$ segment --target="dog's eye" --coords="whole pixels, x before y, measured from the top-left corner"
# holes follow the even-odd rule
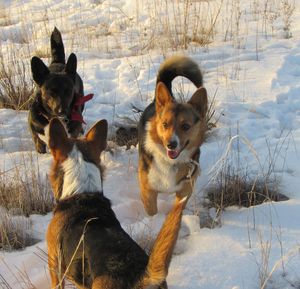
[[[181,127],[183,131],[188,131],[189,130],[191,126],[187,123],[183,123],[181,126]]]
[[[166,128],[167,130],[168,126],[167,122],[163,122],[162,125],[165,130]]]

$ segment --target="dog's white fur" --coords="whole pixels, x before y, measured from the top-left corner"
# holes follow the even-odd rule
[[[151,124],[149,121],[146,125],[146,131],[145,146],[148,151],[154,156],[153,161],[150,167],[149,172],[149,182],[152,188],[160,192],[164,192],[173,193],[181,189],[183,185],[182,182],[178,184],[176,182],[176,176],[178,168],[176,165],[182,163],[189,163],[191,153],[188,149],[184,149],[176,159],[170,159],[166,153],[166,149],[161,145],[154,142],[151,137],[149,131],[151,128]]]
[[[102,183],[99,168],[95,164],[85,161],[81,152],[75,145],[69,154],[67,159],[62,163],[62,167],[64,172],[64,179],[63,188],[62,192],[61,199],[68,197],[75,194],[79,194],[85,192],[102,192]]]
[[[42,134],[38,134],[39,139],[45,143],[45,145],[46,143],[48,148],[49,146],[49,124],[47,124],[44,128],[44,135]],[[61,121],[61,122],[64,127],[67,134],[69,138],[71,137],[67,129],[66,125],[64,121]],[[82,134],[79,134],[78,137],[82,136]]]

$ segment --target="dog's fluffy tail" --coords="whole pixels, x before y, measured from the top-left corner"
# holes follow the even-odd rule
[[[173,207],[166,218],[152,249],[146,270],[145,275],[142,281],[143,285],[140,287],[145,288],[149,286],[158,286],[162,284],[165,280],[167,276],[168,272],[169,265],[171,261],[173,250],[177,240],[178,234],[180,227],[182,216],[182,212],[184,208],[187,201],[187,197],[179,201],[177,198]]]
[[[58,63],[65,64],[65,54],[64,47],[61,34],[59,30],[55,27],[51,35],[50,41],[51,43],[51,53],[52,59],[51,63]]]
[[[190,58],[186,56],[181,55],[177,55],[169,58],[164,62],[160,66],[157,77],[157,83],[162,82],[166,85],[172,95],[172,80],[178,76],[182,76],[187,78],[198,88],[203,85],[203,81],[202,74],[196,62],[195,62]]]

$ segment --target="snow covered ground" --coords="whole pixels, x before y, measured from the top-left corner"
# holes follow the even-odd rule
[[[173,16],[177,13],[183,14],[186,2],[191,9],[201,1],[173,1],[164,11],[162,1],[108,0],[104,1],[90,0],[65,1],[59,0],[27,0],[17,1],[1,0],[0,5],[0,52],[8,57],[12,49],[28,61],[28,70],[30,57],[36,54],[45,56],[49,50],[49,37],[54,25],[62,32],[67,55],[74,51],[79,59],[78,70],[83,79],[86,93],[94,93],[95,97],[87,103],[84,115],[88,128],[98,119],[107,118],[113,135],[115,125],[122,124],[124,119],[137,117],[131,111],[132,105],[143,108],[152,100],[157,69],[165,57],[179,52],[189,55],[198,62],[204,73],[205,85],[212,99],[215,94],[215,117],[219,119],[216,127],[211,130],[201,150],[201,163],[202,173],[197,183],[195,192],[183,217],[183,226],[167,279],[170,288],[207,289],[285,289],[300,288],[300,116],[300,1],[296,0],[289,27],[287,5],[294,2],[285,0],[229,0],[204,2],[201,16],[218,15],[214,37],[203,48],[196,42],[191,42],[185,52],[177,46],[168,46],[167,28],[175,27]],[[231,207],[222,212],[220,225],[212,229],[200,228],[198,213],[205,189],[212,185],[226,158],[232,159],[239,153],[240,171],[246,170],[254,178],[265,175],[271,165],[273,174],[280,182],[280,191],[290,198],[287,202],[268,203],[248,208]],[[112,201],[114,210],[125,229],[139,240],[155,237],[171,204],[173,196],[161,196],[159,200],[159,215],[150,218],[145,214],[139,196],[137,177],[137,149],[133,147],[129,150],[122,148],[114,148],[114,154],[107,152],[102,157],[107,169],[107,176],[104,185],[104,192]],[[0,288],[51,288],[46,262],[40,258],[40,249],[46,250],[45,233],[51,214],[44,216],[34,215],[30,217],[32,228],[31,234],[41,241],[23,251],[7,252],[0,251],[0,276],[4,277],[10,287],[0,280]],[[24,156],[35,150],[27,126],[27,112],[0,109],[0,171],[14,174],[10,169],[24,162]],[[52,157],[47,154],[36,156],[40,171],[46,175]],[[183,80],[183,90],[190,96],[194,88]],[[164,26],[165,15],[169,15],[169,26]],[[181,80],[176,80],[177,86],[181,90]]]

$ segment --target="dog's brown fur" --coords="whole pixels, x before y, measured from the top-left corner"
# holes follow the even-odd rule
[[[198,165],[200,153],[199,148],[203,142],[204,136],[206,129],[207,93],[204,87],[202,87],[202,75],[197,65],[190,59],[186,57],[174,57],[165,61],[160,70],[158,76],[154,102],[147,107],[142,116],[139,125],[139,163],[138,172],[141,196],[145,209],[149,215],[153,215],[157,213],[157,197],[158,193],[176,193],[177,196],[186,195],[190,196],[193,190],[194,184],[200,171]],[[177,76],[186,76],[199,88],[187,103],[178,103],[172,95],[171,86],[171,81]],[[176,139],[179,155],[174,159],[168,156],[168,147]],[[156,176],[155,171],[159,171]],[[165,182],[165,185],[160,185]]]
[[[47,231],[48,259],[52,288],[64,288],[63,277],[67,277],[71,281],[79,288],[106,289],[166,289],[167,285],[165,280],[167,275],[173,249],[175,245],[180,227],[182,212],[187,200],[184,196],[177,198],[162,227],[149,257],[122,228],[111,208],[109,200],[103,196],[101,191],[88,192],[84,191],[64,197],[62,185],[67,174],[64,164],[70,157],[71,152],[74,152],[74,147],[81,153],[85,162],[95,164],[99,169],[99,175],[101,175],[100,164],[100,154],[105,149],[107,132],[107,123],[102,121],[97,123],[87,134],[85,139],[69,139],[63,126],[57,118],[50,121],[48,146],[54,158],[51,175],[51,181],[58,203],[55,209],[54,214]],[[84,235],[84,245],[80,244],[80,240]]]

